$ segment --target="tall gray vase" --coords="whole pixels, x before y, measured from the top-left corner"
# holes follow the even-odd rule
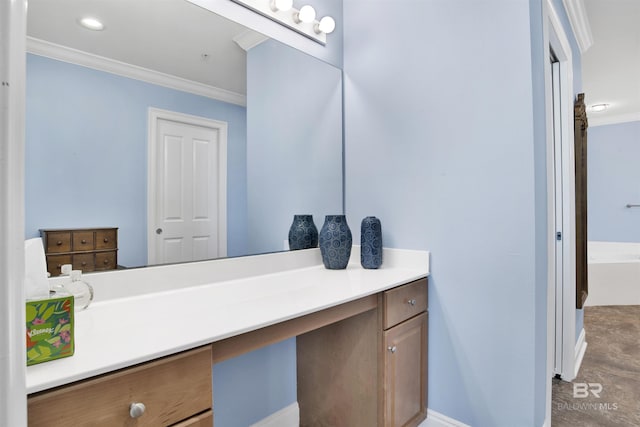
[[[327,215],[324,223],[319,235],[319,244],[324,265],[328,269],[345,269],[350,259],[352,244],[352,233],[347,223],[345,215]]]
[[[376,269],[380,267],[382,263],[382,236],[380,220],[373,216],[368,216],[362,220],[361,227],[361,265],[366,269]]]

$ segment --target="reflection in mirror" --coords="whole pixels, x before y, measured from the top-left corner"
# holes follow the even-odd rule
[[[341,70],[182,0],[140,0],[123,3],[110,0],[30,0],[28,14],[26,121],[26,238],[40,236],[40,229],[118,227],[118,265],[127,267],[261,253],[283,250],[294,214],[312,214],[319,230],[325,214],[342,213],[342,131]],[[104,31],[84,30],[77,21],[86,15],[103,19]]]

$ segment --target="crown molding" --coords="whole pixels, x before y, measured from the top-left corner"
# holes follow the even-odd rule
[[[575,38],[582,53],[586,52],[593,44],[593,38],[590,25],[583,0],[563,0],[563,4],[568,16]]]
[[[27,37],[27,52],[38,55],[122,76],[181,91],[241,106],[246,106],[246,95],[234,92],[175,76],[100,56],[31,37]]]
[[[629,122],[640,121],[640,112],[630,113],[617,115],[605,116],[594,116],[598,113],[591,113],[591,116],[588,111],[587,115],[589,127],[617,124],[625,123]]]
[[[233,41],[244,50],[247,51],[256,46],[269,39],[262,34],[251,30],[247,30],[233,38]]]

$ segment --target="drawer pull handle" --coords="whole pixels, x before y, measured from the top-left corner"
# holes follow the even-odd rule
[[[133,418],[137,418],[143,415],[146,409],[145,405],[143,403],[139,402],[135,402],[130,405],[130,417]]]
[[[86,266],[87,264],[84,260],[81,264],[82,266]]]
[[[102,262],[106,265],[109,264],[110,260],[108,259],[106,259]]]
[[[59,241],[59,239],[56,243],[57,246],[61,246],[62,245],[62,241]]]
[[[106,237],[103,239],[104,243],[108,243],[109,241],[110,240]]]
[[[388,351],[392,352],[390,353],[395,353],[397,351],[397,347],[394,345],[395,346],[390,346],[388,347]]]
[[[409,305],[414,306],[416,305],[416,300],[414,299],[409,299],[407,302]]]
[[[86,244],[87,243],[86,239],[82,239],[81,242],[81,244]]]

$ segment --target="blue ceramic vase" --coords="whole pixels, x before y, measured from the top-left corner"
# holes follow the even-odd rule
[[[288,238],[289,246],[290,250],[296,250],[314,248],[318,246],[318,231],[313,221],[312,215],[294,215],[294,219],[289,231]]]
[[[352,233],[348,226],[345,215],[327,215],[324,223],[319,235],[319,242],[323,263],[327,269],[345,269],[349,261],[352,245]]]
[[[362,220],[361,227],[361,265],[366,269],[376,269],[380,267],[382,263],[382,233],[380,220],[372,216],[368,216]]]

